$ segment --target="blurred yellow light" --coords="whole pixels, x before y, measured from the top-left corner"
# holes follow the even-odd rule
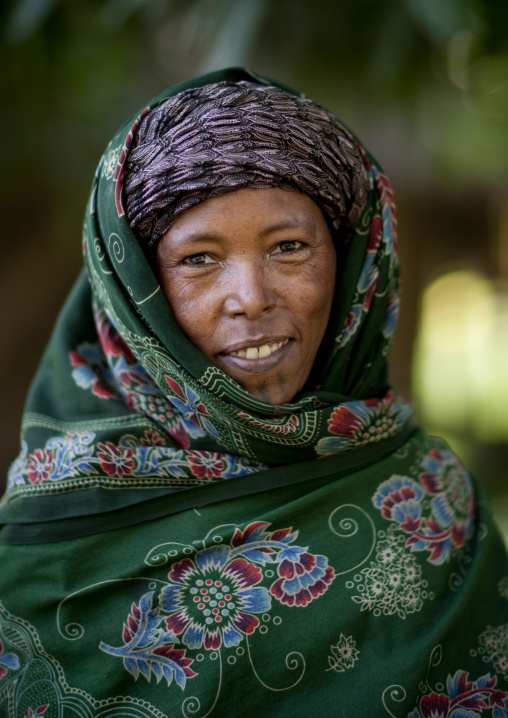
[[[423,420],[434,427],[460,431],[470,430],[480,438],[492,441],[508,439],[508,295],[496,289],[495,285],[473,271],[455,271],[441,276],[428,287],[423,295],[420,328],[416,344],[414,361],[415,395]]]

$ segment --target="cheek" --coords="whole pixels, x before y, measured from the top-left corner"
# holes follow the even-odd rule
[[[181,329],[190,340],[202,351],[204,350],[204,343],[209,335],[213,330],[213,321],[214,311],[213,292],[207,291],[201,286],[187,279],[166,277],[160,279],[163,292]]]
[[[326,257],[326,261],[320,262],[318,266],[309,269],[299,280],[292,293],[295,303],[295,310],[301,318],[303,324],[306,328],[309,337],[316,338],[319,344],[327,326],[335,289],[336,270],[335,265],[335,255]]]

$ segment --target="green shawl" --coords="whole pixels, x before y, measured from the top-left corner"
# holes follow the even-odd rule
[[[290,404],[275,408],[254,398],[207,360],[183,335],[126,220],[122,204],[123,167],[137,124],[147,110],[184,89],[222,80],[268,82],[239,68],[192,80],[161,95],[118,130],[99,164],[86,213],[84,240],[85,268],[62,312],[30,392],[23,421],[21,453],[10,469],[8,488],[0,506],[0,715],[25,717],[166,716],[315,716],[508,717],[508,561],[485,500],[479,497],[469,475],[443,441],[431,439],[414,426],[410,407],[386,385],[386,359],[396,322],[399,296],[395,209],[390,185],[373,158],[358,144],[370,182],[369,201],[348,245],[337,249],[340,273],[329,324],[308,386]]]

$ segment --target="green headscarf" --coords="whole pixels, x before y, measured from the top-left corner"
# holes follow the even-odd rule
[[[370,188],[367,203],[347,247],[337,246],[341,269],[329,325],[312,374],[317,389],[302,391],[291,404],[275,407],[254,398],[213,364],[188,340],[179,327],[124,213],[122,195],[125,163],[139,120],[169,97],[191,87],[225,80],[267,82],[236,68],[202,77],[161,94],[115,134],[99,164],[86,213],[84,235],[85,270],[63,310],[28,399],[23,424],[22,452],[11,469],[0,519],[24,522],[44,519],[49,496],[52,519],[101,512],[167,492],[177,492],[204,485],[212,501],[223,498],[220,488],[210,493],[210,486],[273,467],[305,463],[306,470],[314,471],[313,462],[320,457],[335,455],[334,468],[340,470],[374,460],[401,444],[411,428],[411,410],[386,386],[386,359],[396,322],[399,298],[395,208],[389,182],[377,165],[349,133],[361,153]],[[187,500],[202,501],[199,495]]]

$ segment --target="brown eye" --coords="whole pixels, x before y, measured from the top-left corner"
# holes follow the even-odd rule
[[[195,265],[201,265],[206,264],[214,262],[209,255],[205,253],[198,253],[185,258],[182,262],[185,264],[197,266]]]
[[[303,247],[303,243],[299,241],[295,240],[286,240],[288,241],[283,241],[279,243],[275,251],[277,253],[287,253],[295,251],[300,249]]]

